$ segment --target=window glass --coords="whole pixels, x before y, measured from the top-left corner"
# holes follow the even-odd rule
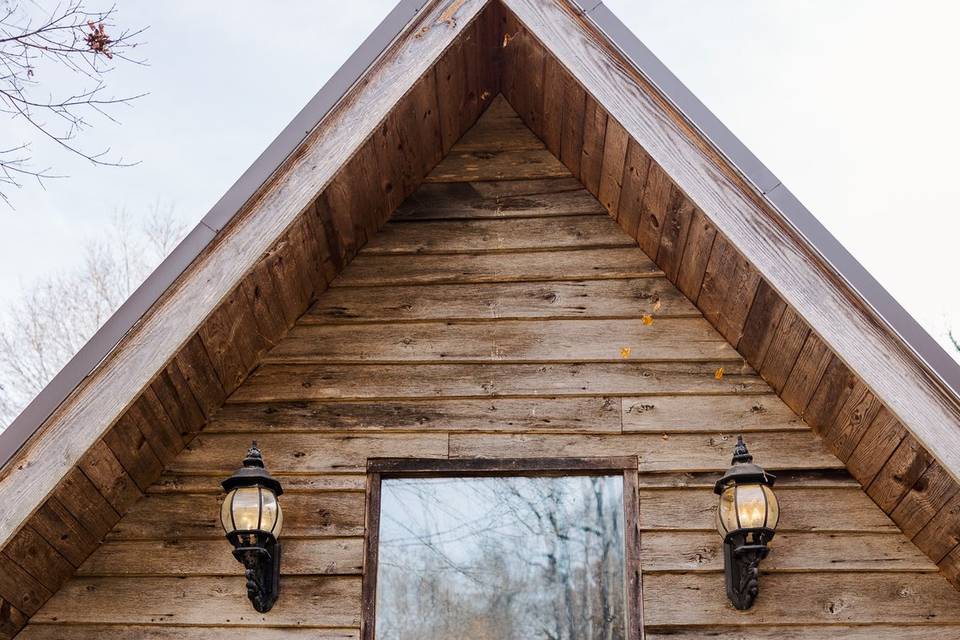
[[[471,638],[475,640],[621,640],[625,639],[624,606],[623,478],[619,476],[571,476],[567,477],[485,477],[481,478],[391,479],[382,480],[377,596],[376,637],[384,640]]]

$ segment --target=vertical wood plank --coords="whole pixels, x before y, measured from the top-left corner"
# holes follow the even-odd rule
[[[892,511],[930,465],[932,458],[920,444],[911,435],[907,434],[887,461],[877,474],[873,481],[867,489],[868,494],[888,515]]]
[[[218,409],[227,395],[220,379],[210,359],[205,346],[199,334],[195,334],[184,346],[177,355],[174,360],[204,415],[208,419]]]
[[[562,76],[563,84],[563,108],[560,153],[560,159],[578,180],[581,176],[581,159],[584,141],[584,130],[586,99],[586,94],[581,85],[568,73],[564,72]]]
[[[960,543],[960,495],[955,494],[933,517],[913,539],[916,545],[933,560],[938,563]]]
[[[580,179],[586,189],[598,198],[602,171],[603,153],[607,121],[607,115],[605,111],[591,96],[587,95],[585,105],[583,144],[580,165]]]
[[[146,388],[129,409],[126,414],[142,433],[157,456],[164,465],[170,464],[182,449],[184,444],[179,432],[173,426],[151,388]]]
[[[821,435],[834,426],[839,412],[856,385],[856,378],[850,370],[839,358],[831,355],[823,375],[804,411],[804,418],[814,431]]]
[[[12,538],[5,551],[9,558],[51,592],[55,592],[73,573],[74,567],[38,533],[29,525],[24,527]]]
[[[111,429],[103,436],[105,443],[135,483],[140,491],[144,491],[160,476],[163,466],[153,449],[132,418],[126,414],[121,416]]]
[[[600,183],[598,199],[612,217],[616,218],[618,210],[629,137],[621,125],[612,118],[608,117],[605,134]]]
[[[716,235],[716,229],[700,210],[695,210],[677,277],[676,286],[692,301],[696,303],[701,289],[706,267]]]
[[[448,49],[437,62],[435,69],[438,100],[440,129],[443,155],[448,153],[462,133],[461,116],[468,91],[468,78],[465,72],[466,64],[463,39],[458,39]]]
[[[864,432],[873,421],[880,410],[882,405],[862,382],[858,380],[843,406],[838,414],[836,422],[833,427],[825,431],[823,435],[824,439],[835,455],[842,461],[846,462],[859,442]]]
[[[52,592],[16,564],[6,552],[0,552],[0,562],[4,563],[3,569],[0,573],[0,598],[9,603],[29,616],[35,614],[43,604],[52,596]]]
[[[563,81],[564,71],[554,56],[546,55],[544,63],[543,99],[543,129],[541,137],[547,147],[553,155],[559,158],[561,153],[564,85]]]
[[[886,408],[882,408],[866,430],[847,462],[847,467],[853,477],[859,481],[863,487],[868,487],[874,479],[877,474],[899,445],[906,433],[904,428],[895,417]]]
[[[637,241],[643,251],[652,258],[656,257],[660,243],[660,238],[665,220],[672,210],[679,206],[681,201],[674,199],[675,194],[673,182],[656,162],[650,161],[642,197],[637,235]]]
[[[671,198],[677,205],[671,207],[664,222],[659,244],[655,257],[656,262],[664,272],[665,276],[672,282],[676,282],[678,277],[684,249],[689,233],[690,226],[695,214],[695,206],[676,186],[672,186]]]
[[[743,333],[737,347],[740,352],[755,369],[760,369],[783,313],[786,304],[776,291],[762,278],[758,284],[756,293],[745,322]]]
[[[27,615],[14,606],[9,602],[0,598],[0,640],[12,640],[27,623],[28,619]]]
[[[642,640],[644,636],[643,591],[643,578],[641,564],[640,504],[638,474],[636,470],[624,471],[623,482],[624,516],[625,530],[625,565],[627,592],[626,603],[627,640]]]
[[[175,403],[187,434],[194,434],[199,432],[206,422],[205,414],[189,384],[188,380],[175,360],[162,371],[155,382],[155,391],[169,413]]]
[[[908,538],[914,538],[940,510],[957,495],[960,488],[953,480],[948,472],[937,462],[933,462],[921,475],[892,511],[890,515]]]
[[[361,640],[375,640],[376,600],[381,498],[381,477],[379,473],[369,473],[367,477],[366,498],[364,555],[361,614]]]
[[[198,332],[225,391],[229,393],[237,388],[254,364],[251,357],[256,349],[253,339],[255,327],[244,292],[237,286],[201,326]]]
[[[92,551],[97,547],[98,541],[61,503],[56,497],[51,497],[41,506],[31,519],[29,523],[40,535],[75,567],[79,567]]]
[[[761,376],[780,394],[795,364],[804,343],[810,331],[808,325],[792,308],[788,307],[783,314],[760,371]]]
[[[816,334],[810,332],[799,355],[780,396],[794,412],[803,417],[805,410],[828,366],[833,354]]]
[[[644,189],[651,164],[649,156],[636,142],[630,139],[627,148],[617,212],[617,220],[622,229],[632,238],[636,239],[642,210]]]
[[[62,480],[52,494],[76,519],[91,535],[96,540],[100,540],[116,523],[120,517],[84,474],[78,468],[73,468]]]
[[[84,455],[79,461],[78,466],[98,490],[118,513],[125,513],[130,506],[142,496],[140,489],[123,467],[108,446],[101,440],[95,443]]]
[[[703,313],[705,318],[715,327],[719,327],[721,323],[721,318],[730,283],[733,279],[736,250],[724,236],[718,235],[714,241],[705,267],[700,290],[696,298],[697,305]]]

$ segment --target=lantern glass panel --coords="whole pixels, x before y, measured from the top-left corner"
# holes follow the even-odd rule
[[[271,532],[275,537],[279,537],[282,527],[282,511],[274,493],[268,489],[263,489],[261,493],[262,501],[262,512],[260,529],[267,532]]]
[[[241,531],[250,531],[259,529],[261,507],[260,496],[260,487],[240,487],[232,491],[227,498],[230,504],[233,526],[232,530]]]
[[[738,528],[735,501],[736,489],[735,485],[731,484],[725,488],[721,494],[717,514],[717,528],[720,534],[724,536],[728,533]]]
[[[762,489],[766,498],[767,504],[766,527],[772,529],[776,529],[779,519],[780,514],[778,501],[776,495],[770,487],[763,485]]]
[[[750,529],[764,527],[766,522],[766,515],[767,507],[765,494],[761,485],[757,484],[746,484],[736,486],[736,503],[739,528]]]

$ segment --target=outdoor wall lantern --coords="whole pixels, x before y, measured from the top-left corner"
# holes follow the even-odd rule
[[[277,600],[279,589],[281,547],[277,540],[282,528],[283,516],[277,497],[283,493],[280,482],[271,476],[264,467],[262,454],[254,441],[243,461],[243,466],[221,483],[227,494],[222,506],[220,517],[227,538],[234,546],[233,556],[245,566],[248,596],[257,612],[267,613]]]
[[[738,610],[746,610],[752,606],[759,590],[759,562],[768,555],[768,542],[773,538],[779,517],[778,501],[772,489],[775,477],[753,462],[753,458],[739,435],[732,460],[732,466],[715,485],[715,493],[720,496],[717,514],[717,527],[724,540],[724,560],[727,596]]]

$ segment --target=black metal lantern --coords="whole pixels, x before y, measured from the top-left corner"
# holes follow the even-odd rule
[[[243,467],[221,483],[227,494],[222,506],[220,517],[227,538],[234,546],[234,557],[245,566],[248,596],[257,611],[263,613],[269,611],[277,599],[279,591],[280,561],[281,546],[277,541],[282,528],[283,516],[277,497],[283,493],[280,482],[271,476],[264,467],[261,453],[254,440],[243,462]]]
[[[715,492],[720,498],[717,514],[717,529],[724,538],[724,560],[727,596],[738,610],[745,610],[751,608],[759,590],[759,562],[767,556],[769,551],[767,544],[774,536],[780,513],[778,502],[772,488],[776,478],[753,462],[753,457],[748,451],[742,436],[738,436],[730,470],[715,484]]]

